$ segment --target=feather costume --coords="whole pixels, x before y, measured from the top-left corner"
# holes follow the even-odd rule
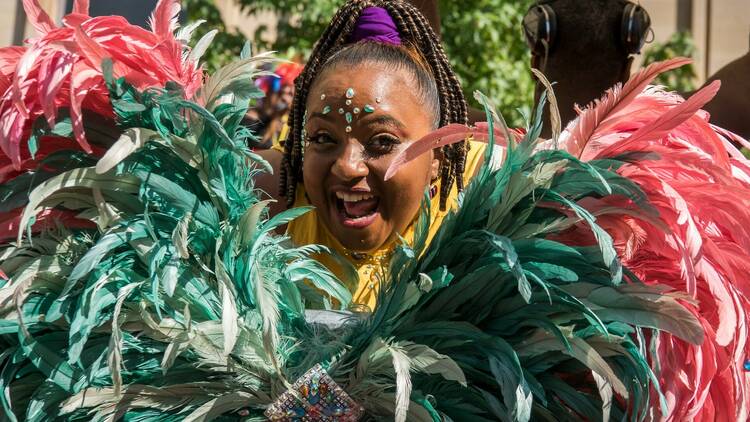
[[[507,132],[488,103],[489,124],[472,132],[507,145],[498,169],[491,168],[493,148],[488,148],[485,165],[430,244],[425,244],[429,207],[423,207],[414,244],[399,247],[383,280],[379,305],[371,315],[345,315],[331,324],[320,318],[343,315],[314,309],[346,308],[352,294],[310,255],[328,252],[316,245],[293,246],[272,231],[309,209],[293,209],[269,218],[262,195],[253,188],[253,177],[268,165],[245,148],[248,131],[239,125],[249,99],[259,94],[252,80],[267,57],[247,55],[195,85],[165,71],[165,79],[144,81],[141,75],[159,73],[147,63],[140,72],[121,70],[129,64],[117,54],[128,25],[106,42],[80,32],[98,18],[84,19],[85,2],[77,2],[72,30],[60,35],[74,63],[96,56],[85,74],[97,101],[55,104],[52,116],[70,104],[72,124],[51,124],[45,111],[31,106],[45,89],[13,82],[36,66],[52,66],[62,80],[76,80],[76,66],[45,65],[40,57],[30,58],[20,70],[22,51],[9,54],[0,68],[9,69],[0,118],[14,129],[0,140],[14,170],[2,183],[3,194],[23,210],[0,247],[0,404],[9,420],[264,420],[356,420],[362,410],[366,419],[432,421],[645,419],[673,413],[683,397],[669,394],[675,368],[669,358],[688,348],[713,350],[712,319],[705,317],[693,291],[665,283],[637,261],[634,247],[678,236],[661,214],[693,211],[673,195],[664,203],[627,171],[649,153],[626,150],[592,161],[562,150],[538,150],[542,106],[523,139]],[[693,238],[678,250],[684,285],[696,273],[696,291],[705,283],[727,284],[695,260]],[[172,41],[176,2],[161,0],[153,17],[154,34]],[[713,224],[704,236],[719,250],[736,251],[726,241],[725,226]],[[201,42],[191,51],[181,46],[175,69],[200,69],[192,59],[205,47]],[[55,32],[34,1],[26,1],[28,15],[43,32]],[[34,138],[45,157],[23,162],[20,144]],[[741,318],[720,337],[738,345]],[[738,265],[730,255],[716,252],[728,269]],[[68,90],[78,99],[85,94],[73,83]],[[631,221],[647,221],[649,232]]]

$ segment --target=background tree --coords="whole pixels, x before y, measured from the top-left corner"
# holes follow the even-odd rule
[[[661,61],[676,57],[693,57],[696,51],[696,48],[691,33],[682,31],[674,33],[668,40],[663,43],[654,43],[648,47],[644,54],[644,66],[654,62]],[[690,93],[696,89],[696,81],[697,75],[693,64],[691,64],[660,75],[654,82],[663,85],[682,94]]]

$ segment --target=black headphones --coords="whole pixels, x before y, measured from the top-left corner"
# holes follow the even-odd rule
[[[555,0],[540,1],[529,9],[523,19],[523,28],[527,43],[534,55],[544,57],[553,49],[557,32],[557,16],[551,5]],[[647,34],[650,30],[650,17],[644,8],[637,4],[626,0],[622,16],[620,32],[620,42],[628,55],[640,54],[642,48],[646,41]]]

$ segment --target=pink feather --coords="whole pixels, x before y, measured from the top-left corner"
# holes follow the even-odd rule
[[[391,163],[385,174],[385,180],[389,180],[402,167],[423,154],[438,148],[467,140],[486,142],[490,139],[488,133],[489,125],[485,122],[478,122],[474,128],[459,124],[450,124],[434,131],[418,140],[412,143],[398,154]],[[494,132],[494,140],[496,145],[506,145],[505,132],[495,127]],[[511,136],[515,136],[512,132]]]
[[[89,220],[81,219],[76,218],[76,212],[64,210],[54,210],[46,209],[36,215],[35,221],[31,229],[34,234],[47,229],[55,228],[57,223],[71,229],[80,228],[92,228],[96,225]],[[19,226],[21,218],[21,209],[4,213],[0,213],[0,241],[7,241],[16,237],[19,231]]]
[[[631,77],[623,86],[618,85],[607,91],[601,99],[596,101],[581,113],[574,127],[570,130],[571,134],[566,149],[575,156],[579,156],[593,136],[598,127],[608,118],[619,113],[633,101],[653,79],[661,73],[690,63],[691,59],[677,58],[652,64]]]
[[[80,60],[74,66],[71,80],[70,95],[70,115],[74,133],[77,141],[86,152],[91,153],[92,149],[85,137],[83,122],[82,105],[84,99],[95,86],[103,82],[99,73],[95,70],[89,67]]]
[[[23,0],[24,9],[27,17],[32,26],[38,31],[41,36],[51,31],[55,28],[55,24],[48,14],[42,8],[37,0]]]
[[[693,95],[686,101],[679,105],[672,108],[652,122],[640,128],[624,141],[610,146],[610,147],[600,152],[601,155],[609,156],[616,155],[618,150],[627,150],[629,146],[642,142],[647,143],[662,138],[675,128],[690,118],[694,116],[696,112],[713,98],[719,90],[721,84],[718,80],[713,82]],[[721,161],[725,161],[724,157],[719,156],[715,158]]]
[[[38,99],[42,106],[49,127],[54,127],[56,116],[56,102],[55,98],[65,82],[67,75],[71,72],[74,59],[72,55],[61,52],[52,59],[44,62],[40,67],[39,76],[40,85]]]
[[[633,97],[615,107],[606,98],[581,114],[581,120],[569,129],[585,143],[568,143],[585,160],[608,159],[629,152],[654,152],[659,159],[632,162],[621,167],[618,172],[638,184],[658,211],[667,232],[640,218],[633,219],[631,214],[598,216],[597,220],[611,235],[620,249],[622,261],[646,283],[666,285],[678,291],[688,292],[698,301],[689,307],[705,328],[705,342],[697,348],[667,335],[660,335],[657,348],[660,384],[668,400],[668,413],[656,419],[678,421],[747,420],[750,397],[750,379],[742,367],[750,348],[747,325],[750,285],[745,278],[750,271],[750,167],[746,159],[728,150],[728,134],[708,124],[706,113],[699,110],[716,92],[718,85],[714,83],[685,101],[675,95],[644,87],[632,92]],[[633,239],[634,233],[645,233],[640,237]]]
[[[54,124],[59,107],[70,107],[76,139],[86,151],[91,151],[85,137],[81,121],[81,114],[84,108],[105,116],[112,116],[112,111],[101,73],[101,62],[106,56],[113,60],[114,77],[124,77],[138,89],[164,85],[168,81],[175,81],[184,87],[185,97],[190,98],[201,85],[203,73],[198,63],[187,60],[186,47],[176,40],[172,31],[176,26],[175,18],[180,6],[174,1],[161,1],[153,16],[154,28],[158,28],[159,34],[128,23],[124,18],[118,16],[88,17],[88,0],[78,0],[74,6],[74,12],[64,17],[62,27],[56,28],[35,0],[25,0],[24,4],[31,21],[36,22],[42,37],[30,39],[28,48],[17,47],[0,49],[0,149],[18,169],[25,158],[20,156],[25,149],[21,148],[34,120],[43,115],[50,125]]]
[[[73,8],[72,13],[76,14],[87,15],[89,14],[89,0],[75,0],[73,6]]]
[[[178,0],[159,0],[149,20],[149,25],[154,33],[158,36],[164,38],[170,37],[177,27],[178,21],[178,16],[181,8]]]

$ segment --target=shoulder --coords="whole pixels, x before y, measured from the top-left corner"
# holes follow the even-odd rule
[[[467,143],[468,149],[465,162],[464,171],[464,180],[466,184],[480,169],[484,161],[485,152],[487,145],[481,142],[473,141],[468,141]]]

